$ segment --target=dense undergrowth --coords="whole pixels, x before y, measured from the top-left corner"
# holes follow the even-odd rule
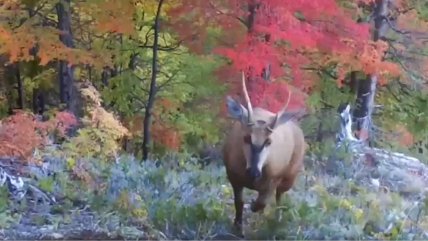
[[[68,136],[59,134],[48,128],[43,132],[37,131],[48,123],[65,122],[71,118],[55,118],[48,122],[41,122],[31,115],[18,115],[19,119],[10,118],[10,122],[4,122],[2,135],[8,137],[13,127],[26,120],[34,125],[23,134],[33,134],[33,142],[12,142],[3,152],[0,167],[8,173],[24,177],[26,193],[23,200],[17,200],[6,190],[11,188],[4,184],[0,193],[0,239],[57,239],[61,238],[100,239],[240,239],[231,226],[234,215],[233,194],[220,158],[207,162],[184,153],[166,155],[155,160],[142,161],[131,155],[118,154],[120,137],[127,134],[124,128],[118,125],[113,116],[96,108],[89,110],[90,117],[82,120],[83,127]],[[393,160],[381,155],[374,159],[384,158],[387,165],[374,168],[366,163],[367,159],[350,153],[333,150],[334,142],[323,141],[325,143],[311,143],[305,162],[306,169],[298,179],[295,186],[284,197],[280,206],[269,205],[263,214],[252,213],[247,206],[256,195],[255,191],[245,190],[244,234],[246,239],[288,239],[293,240],[316,239],[427,239],[428,219],[426,213],[428,202],[425,198],[423,179],[419,174],[406,173],[393,165]],[[2,158],[24,144],[29,145],[24,160]],[[277,209],[283,215],[280,220],[276,214]],[[333,151],[335,156],[325,156]]]
[[[60,233],[60,228],[69,225],[74,230],[73,222],[84,223],[82,229],[104,231],[106,236],[116,237],[162,239],[238,239],[231,226],[234,214],[232,190],[225,177],[225,172],[220,160],[204,166],[196,159],[178,155],[163,160],[142,162],[130,156],[120,156],[113,162],[105,162],[98,159],[80,159],[71,165],[70,160],[58,154],[58,150],[52,151],[46,150],[43,155],[44,168],[39,171],[32,167],[33,178],[27,180],[56,198],[56,203],[42,202],[34,202],[35,195],[18,202],[8,198],[3,191],[0,199],[1,217],[0,227],[4,230],[19,230],[29,226]],[[313,160],[307,160],[308,168],[299,178],[295,187],[284,198],[281,206],[282,220],[276,218],[274,205],[269,206],[263,214],[254,214],[246,207],[244,213],[246,239],[404,239],[424,238],[424,229],[428,228],[428,220],[425,215],[426,201],[421,200],[422,196],[409,196],[377,189],[370,184],[359,181],[355,176],[329,175],[322,171],[321,163]],[[247,204],[255,197],[256,192],[245,190]],[[82,176],[77,176],[72,168],[81,168]]]

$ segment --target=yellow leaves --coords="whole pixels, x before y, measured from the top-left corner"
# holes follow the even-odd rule
[[[342,199],[341,201],[340,199],[339,206],[339,207],[349,210],[351,210],[353,206],[350,201],[346,199]]]
[[[134,0],[134,4],[143,11],[147,14],[153,17],[156,15],[157,10],[159,2],[159,0]],[[168,0],[163,3],[160,14],[166,17],[169,10],[173,9],[181,4],[181,0]]]
[[[112,139],[119,139],[130,134],[127,128],[125,128],[117,118],[111,113],[106,111],[101,105],[101,100],[100,95],[93,85],[91,83],[87,82],[81,84],[80,90],[82,94],[88,105],[87,110],[88,116],[84,118],[84,122],[89,126],[96,128],[100,128],[104,131],[108,132]]]
[[[84,118],[81,119],[84,127],[79,130],[79,135],[73,137],[64,144],[64,153],[67,153],[67,157],[71,157],[77,160],[83,157],[95,157],[107,161],[115,160],[114,159],[121,148],[121,138],[128,135],[128,130],[124,127],[122,125],[113,114],[106,111],[101,105],[100,95],[90,82],[78,82],[77,87],[81,92],[87,108]]]
[[[148,211],[146,206],[140,195],[138,193],[127,191],[129,190],[124,190],[122,191],[121,191],[118,198],[115,203],[115,205],[119,210],[125,214],[129,215],[142,221],[146,219],[148,215]]]

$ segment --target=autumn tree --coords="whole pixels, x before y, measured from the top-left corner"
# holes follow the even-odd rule
[[[135,35],[123,36],[119,41],[109,40],[110,46],[116,50],[114,64],[116,68],[111,75],[112,69],[106,70],[102,81],[105,85],[102,89],[106,103],[119,112],[124,122],[131,130],[134,135],[132,139],[125,142],[126,149],[138,155],[144,145],[153,153],[154,151],[161,153],[165,150],[177,151],[183,148],[191,147],[196,138],[201,140],[200,136],[210,136],[206,139],[213,139],[214,125],[207,117],[216,113],[210,113],[209,108],[201,108],[207,103],[211,103],[216,97],[208,96],[221,90],[221,86],[215,84],[209,76],[210,71],[217,66],[216,59],[190,54],[187,48],[183,47],[173,31],[169,31],[165,27],[169,20],[169,16],[165,13],[173,5],[173,1],[165,1],[159,13],[159,19],[158,40],[156,45],[153,23],[156,19],[159,1],[141,1],[136,4],[135,21],[134,26],[139,32]],[[157,44],[157,59],[153,60],[153,49]],[[146,133],[151,136],[150,141],[142,142]],[[151,122],[151,128],[144,129],[144,119],[146,123]],[[197,102],[203,98],[205,103],[195,106]],[[191,109],[185,107],[192,105]],[[207,125],[212,130],[207,130]],[[156,77],[155,82],[151,81]],[[151,121],[145,117],[150,117]]]
[[[149,154],[150,134],[150,130],[152,119],[152,112],[154,104],[157,88],[158,61],[158,48],[160,25],[160,16],[164,0],[159,0],[155,16],[153,27],[153,36],[152,59],[151,76],[149,94],[147,103],[145,111],[144,124],[143,143],[142,150],[143,156],[143,160],[147,160]]]
[[[60,95],[60,99],[62,103],[66,103],[67,107],[71,111],[76,114],[78,113],[79,103],[77,102],[78,96],[77,98],[78,92],[75,86],[74,79],[74,66],[70,66],[67,61],[61,60],[59,62],[59,69],[58,74]],[[70,0],[62,0],[57,3],[55,7],[57,12],[58,22],[58,28],[61,32],[59,36],[60,41],[68,48],[74,48],[74,43],[71,26],[71,7]]]
[[[428,10],[427,6],[416,1],[384,1],[388,3],[388,11],[383,24],[384,32],[382,40],[387,42],[389,47],[384,57],[388,60],[396,62],[401,69],[402,75],[397,79],[393,79],[386,85],[378,90],[378,102],[383,106],[381,115],[377,119],[383,126],[385,130],[385,136],[388,136],[388,142],[398,142],[405,146],[411,146],[415,144],[416,151],[423,154],[427,147],[426,131],[427,123],[426,97],[428,80],[426,69],[428,59],[426,54],[427,44],[425,40],[428,36],[428,29],[426,13]],[[363,8],[373,7],[373,5],[362,5]]]
[[[191,35],[192,41],[186,42],[196,50],[195,42],[204,42],[208,35],[208,30],[218,30],[219,26],[221,33],[218,37],[218,46],[213,50],[218,54],[227,58],[231,63],[224,70],[222,77],[224,81],[234,83],[236,91],[240,71],[246,71],[249,92],[253,105],[263,105],[273,111],[279,110],[287,97],[288,91],[285,83],[272,81],[276,79],[285,79],[300,92],[294,91],[290,105],[304,106],[301,93],[311,93],[311,89],[317,78],[317,73],[327,67],[333,66],[337,83],[340,87],[349,71],[361,71],[367,74],[378,72],[382,73],[379,77],[382,81],[390,74],[399,74],[398,69],[395,64],[383,61],[382,57],[387,48],[384,42],[375,42],[371,40],[369,24],[363,23],[359,24],[352,18],[353,14],[333,0],[323,1],[280,1],[276,0],[264,1],[240,1],[230,0],[221,2],[211,1],[189,1],[172,10],[174,28],[179,29],[184,39]],[[233,80],[227,79],[229,75]]]
[[[94,61],[97,56],[96,52],[73,48],[71,33],[71,23],[70,8],[73,6],[68,6],[66,1],[61,1],[58,3],[54,1],[7,1],[1,6],[2,20],[0,24],[0,43],[1,41],[0,53],[8,58],[6,63],[14,66],[17,72],[18,90],[23,96],[22,84],[20,79],[27,76],[18,76],[18,69],[33,78],[45,71],[55,67],[56,61],[60,61],[63,70],[59,76],[61,97],[62,101],[71,102],[70,98],[65,98],[65,92],[69,93],[71,87],[66,87],[63,85],[71,80],[63,81],[63,77],[69,78],[73,74],[71,70],[73,66],[81,64],[100,65],[102,66],[104,61]],[[36,84],[33,91],[34,96],[33,103],[44,99],[42,91]],[[51,16],[60,16],[56,19]],[[20,99],[24,99],[21,95]]]
[[[59,1],[3,1],[1,6],[0,37],[0,53],[4,60],[3,62],[11,67],[13,71],[5,70],[7,74],[6,79],[13,86],[17,84],[18,102],[18,108],[24,108],[24,102],[31,102],[35,113],[47,115],[45,105],[50,107],[50,111],[54,111],[58,107],[62,109],[59,103],[65,103],[67,109],[71,110],[76,114],[83,103],[76,102],[80,94],[77,88],[76,83],[86,79],[81,70],[89,66],[95,70],[100,70],[104,67],[110,66],[112,53],[101,48],[93,48],[83,45],[81,36],[73,36],[74,31],[81,26],[79,20],[85,19],[85,31],[102,39],[104,34],[117,31],[121,33],[125,31],[132,32],[134,26],[132,20],[133,14],[126,14],[129,18],[123,17],[120,23],[125,25],[119,29],[115,24],[111,25],[100,23],[109,13],[105,11],[111,1],[87,2]],[[121,12],[132,11],[134,7],[128,8],[132,4],[129,0],[127,5],[122,3],[115,6],[114,11]],[[86,4],[93,4],[90,12],[84,11],[80,8]],[[33,98],[24,96],[24,88],[30,91],[26,93],[33,93]],[[10,96],[10,104],[14,101],[15,90],[12,90]],[[9,104],[13,110],[15,105]],[[128,24],[123,24],[129,20]]]

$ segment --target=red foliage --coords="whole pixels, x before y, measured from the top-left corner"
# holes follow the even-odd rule
[[[361,70],[371,74],[374,70],[381,74],[388,72],[398,73],[397,68],[389,64],[385,64],[382,59],[384,48],[373,48],[373,44],[370,40],[369,24],[357,23],[351,18],[352,14],[338,5],[335,0],[236,0],[214,1],[186,0],[180,5],[172,9],[169,13],[174,16],[172,25],[185,37],[191,36],[193,41],[186,42],[194,51],[200,51],[196,42],[205,43],[202,38],[207,36],[206,30],[210,27],[222,28],[224,38],[218,42],[221,42],[214,52],[231,60],[231,72],[238,73],[244,70],[248,76],[248,85],[250,97],[254,105],[265,103],[270,110],[278,109],[274,100],[261,100],[267,97],[271,98],[272,91],[280,94],[283,100],[288,93],[278,90],[281,85],[273,82],[269,84],[259,77],[266,66],[270,63],[271,77],[274,79],[285,74],[291,79],[290,84],[304,91],[308,90],[313,79],[305,68],[318,68],[326,65],[337,64],[340,73],[345,73],[351,70]],[[370,3],[368,0],[362,1],[356,0],[355,3]],[[240,85],[240,80],[238,76],[233,83]],[[341,74],[337,83],[345,76]],[[254,12],[250,8],[257,6]],[[249,21],[254,15],[254,22]]]
[[[65,131],[69,128],[77,124],[76,118],[71,114],[67,112],[58,112],[55,117],[48,121],[43,122],[38,120],[33,114],[23,111],[16,111],[14,114],[2,120],[0,127],[0,156],[16,157],[22,160],[28,160],[31,156],[35,148],[41,148],[47,143],[49,134],[56,130],[58,131],[60,135],[65,135]]]
[[[162,121],[157,121],[153,123],[152,129],[153,137],[154,141],[159,143],[171,150],[173,150],[178,151],[178,150],[181,145],[181,137],[178,131],[174,126],[168,125],[169,124]]]
[[[181,136],[179,130],[173,125],[167,121],[160,116],[175,108],[174,104],[169,100],[164,98],[160,98],[157,102],[156,107],[153,112],[153,122],[151,130],[152,137],[154,142],[162,145],[171,150],[178,150],[181,145]],[[140,138],[143,133],[143,125],[144,115],[137,114],[133,116],[122,121],[124,125],[130,132],[133,137]]]
[[[168,148],[168,149],[178,151],[182,141],[181,136],[178,129],[172,124],[162,118],[161,119],[161,115],[168,113],[172,109],[176,108],[175,104],[171,101],[165,98],[161,98],[158,100],[158,104],[153,114],[153,120],[154,118],[152,129],[153,136],[153,140]]]

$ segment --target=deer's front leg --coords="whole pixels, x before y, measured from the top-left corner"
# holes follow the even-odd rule
[[[275,189],[275,186],[273,185],[269,185],[269,187],[265,189],[259,191],[258,196],[256,200],[252,202],[251,207],[251,211],[254,212],[262,211],[266,206],[272,197],[274,193]]]

